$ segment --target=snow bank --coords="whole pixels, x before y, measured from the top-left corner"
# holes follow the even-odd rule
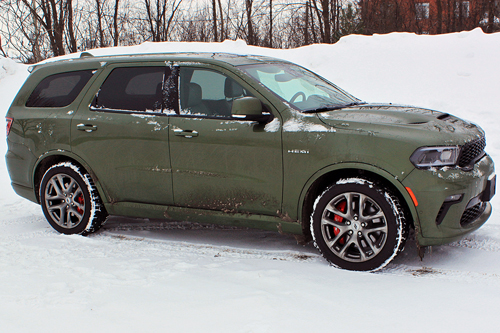
[[[4,117],[13,99],[29,74],[26,65],[20,64],[10,59],[0,58],[0,110]],[[15,213],[18,209],[23,210],[30,206],[38,208],[15,194],[10,185],[10,180],[8,176],[4,157],[7,149],[6,140],[2,139],[0,142],[0,154],[2,157],[0,160],[0,216],[6,214],[10,215]],[[3,133],[6,133],[4,128]]]
[[[16,62],[8,58],[0,58],[0,108],[5,114],[17,92],[24,82],[28,75],[27,66]]]

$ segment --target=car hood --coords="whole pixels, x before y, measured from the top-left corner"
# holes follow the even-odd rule
[[[403,127],[407,130],[420,130],[458,134],[465,134],[469,137],[467,141],[475,138],[479,136],[484,136],[484,133],[480,127],[472,123],[443,112],[428,109],[406,106],[387,104],[365,104],[358,106],[348,107],[336,110],[318,113],[318,116],[324,123],[336,128],[353,128],[376,131],[379,128],[389,126]]]

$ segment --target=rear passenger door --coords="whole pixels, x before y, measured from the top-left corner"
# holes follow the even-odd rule
[[[282,191],[282,164],[281,133],[280,129],[266,130],[266,125],[253,121],[243,121],[231,118],[231,107],[234,99],[246,96],[255,96],[265,103],[264,99],[233,74],[226,71],[198,65],[194,66],[181,66],[179,79],[180,101],[180,111],[178,115],[171,115],[169,135],[173,182],[174,200],[175,205],[189,207],[222,211],[230,213],[236,212],[275,215],[281,207]]]
[[[89,164],[104,190],[109,202],[130,202],[167,205],[173,203],[171,171],[168,142],[168,106],[163,102],[162,93],[164,78],[170,76],[171,69],[163,63],[135,63],[131,64],[115,64],[104,68],[93,87],[96,87],[89,92],[72,120],[71,137],[73,151]]]

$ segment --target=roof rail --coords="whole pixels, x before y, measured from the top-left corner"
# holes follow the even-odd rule
[[[82,52],[80,56],[80,58],[90,57],[94,57],[91,53],[87,52]]]

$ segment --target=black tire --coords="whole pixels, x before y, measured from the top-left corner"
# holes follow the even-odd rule
[[[89,174],[82,168],[70,162],[63,162],[50,167],[45,173],[41,181],[39,194],[43,212],[50,225],[59,232],[65,234],[80,234],[85,235],[96,231],[101,227],[107,216],[104,206]]]
[[[334,185],[326,189],[316,200],[311,218],[311,231],[315,245],[326,259],[333,265],[344,269],[362,271],[376,271],[386,266],[399,252],[403,250],[407,235],[407,227],[404,213],[397,197],[390,193],[387,189],[362,178],[341,179]]]

